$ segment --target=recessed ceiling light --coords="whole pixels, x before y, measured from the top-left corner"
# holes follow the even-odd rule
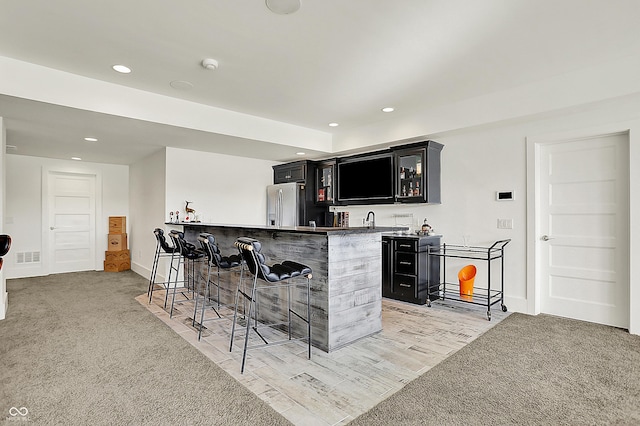
[[[307,154],[304,152],[297,152],[296,155],[302,156]]]
[[[184,90],[184,91],[192,89],[194,86],[193,84],[187,81],[177,80],[170,82],[170,86],[175,89],[178,90]]]
[[[85,137],[84,140],[90,142],[97,142],[98,140],[97,138],[91,137]]]
[[[333,122],[332,122],[328,124],[331,127],[335,127],[339,126],[339,123]]]
[[[131,69],[126,66],[118,64],[117,65],[113,65],[112,68],[116,71],[120,73],[124,73],[126,74],[131,72]]]
[[[381,111],[386,113],[395,111],[393,107],[385,107],[381,109]]]
[[[265,0],[265,3],[268,9],[277,14],[290,14],[296,12],[300,7],[300,0]]]
[[[79,161],[82,159],[79,157],[71,157],[72,160],[76,160]]]

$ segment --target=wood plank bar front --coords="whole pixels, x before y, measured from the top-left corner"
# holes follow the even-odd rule
[[[288,259],[305,264],[312,268],[311,293],[312,343],[314,347],[330,352],[381,330],[381,318],[382,302],[381,290],[382,272],[381,247],[382,233],[394,228],[325,228],[295,227],[279,228],[252,226],[192,223],[166,224],[168,228],[183,228],[187,241],[196,242],[200,233],[206,232],[214,235],[223,255],[235,254],[234,241],[239,237],[251,237],[261,241],[268,264],[280,263]],[[286,317],[286,294],[269,296],[265,295],[259,299],[258,318],[267,322],[280,322]],[[231,274],[222,274],[223,303],[232,303],[239,277],[239,271]],[[304,312],[302,302],[306,303],[306,295],[303,289],[292,294],[294,308]],[[304,324],[300,322],[293,330],[303,333]]]

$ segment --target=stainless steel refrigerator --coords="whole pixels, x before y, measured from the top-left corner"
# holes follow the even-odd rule
[[[325,206],[316,206],[313,199],[313,191],[307,191],[305,183],[284,183],[267,186],[267,216],[266,220],[267,226],[273,226],[277,227],[286,226],[308,226],[309,221],[315,221],[318,226],[324,226],[325,218],[325,213],[329,208]]]

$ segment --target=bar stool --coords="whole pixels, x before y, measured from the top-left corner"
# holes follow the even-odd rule
[[[221,307],[230,305],[221,304],[220,291],[220,270],[229,272],[242,264],[242,257],[238,254],[227,256],[222,256],[218,246],[213,235],[208,233],[201,233],[198,239],[205,254],[208,262],[207,275],[206,282],[196,294],[195,304],[194,305],[193,323],[194,328],[196,324],[195,320],[197,313],[200,292],[203,296],[201,307],[198,337],[200,341],[205,319],[205,312],[208,302],[212,302],[211,293],[211,285],[215,285],[217,294],[213,304],[209,305],[218,317],[210,319],[213,320],[222,318],[219,311]],[[217,276],[215,281],[211,281],[211,276],[212,268],[215,268]]]
[[[174,245],[178,250],[173,253],[171,264],[171,268],[176,272],[176,279],[174,283],[170,314],[170,318],[172,318],[175,303],[176,303],[175,297],[177,288],[181,288],[185,289],[187,293],[191,293],[192,297],[187,296],[184,291],[179,292],[186,298],[177,302],[180,303],[194,299],[196,288],[196,264],[201,262],[205,255],[203,251],[196,248],[194,244],[187,242],[184,238],[184,233],[176,230],[171,230],[169,234]],[[184,276],[183,287],[178,287],[178,278],[180,265],[184,265]],[[165,298],[165,307],[167,302],[167,298]]]
[[[241,372],[243,374],[247,350],[255,348],[286,343],[299,340],[307,340],[308,346],[308,358],[311,359],[311,321],[310,298],[310,281],[312,277],[312,270],[308,266],[292,261],[285,261],[280,264],[275,264],[270,266],[265,263],[265,257],[261,252],[261,244],[258,240],[246,237],[236,239],[235,245],[239,250],[250,272],[253,276],[253,281],[249,292],[243,285],[243,279],[244,267],[241,273],[235,300],[235,309],[231,334],[230,351],[232,351],[235,330],[238,314],[238,302],[241,295],[250,304],[245,316],[246,326]],[[283,322],[259,325],[256,310],[258,292],[278,291],[285,287],[287,291],[287,321]],[[306,277],[306,318],[293,310],[291,304],[291,289],[305,284],[289,280],[298,277]],[[262,328],[283,326],[287,326],[288,338],[270,343],[258,330]],[[292,314],[307,324],[307,335],[299,338],[292,338]],[[251,328],[261,339],[265,343],[248,347],[248,341]],[[254,317],[254,326],[251,327],[251,320],[252,310]],[[258,278],[263,281],[258,286]]]
[[[4,234],[0,235],[0,270],[2,269],[3,263],[3,258],[9,251],[11,247],[11,244],[12,240],[10,236],[11,235]]]
[[[169,275],[166,281],[160,283],[156,283],[155,281],[160,258],[167,257],[172,258],[174,253],[178,250],[178,248],[169,244],[164,235],[164,231],[160,228],[156,228],[154,232],[157,242],[149,283],[148,293],[149,299],[149,303],[151,303],[154,289],[156,284],[163,286],[163,290],[165,291],[165,296],[167,294],[171,280],[171,273],[173,268],[169,268]],[[166,310],[166,296],[165,299],[165,303],[164,307]]]

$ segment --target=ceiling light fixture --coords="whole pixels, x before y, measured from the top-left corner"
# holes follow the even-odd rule
[[[82,159],[79,157],[71,157],[72,160],[80,161]]]
[[[296,155],[302,156],[307,154],[304,152],[297,152]]]
[[[175,89],[178,90],[184,90],[184,91],[192,89],[194,86],[193,84],[187,81],[179,80],[175,80],[170,82],[170,86]]]
[[[97,142],[98,140],[97,138],[91,137],[85,137],[84,140],[90,142]]]
[[[300,7],[300,0],[265,0],[265,3],[268,9],[274,13],[284,15],[293,13],[297,11]]]
[[[126,66],[119,64],[115,65],[112,66],[112,67],[116,72],[127,74],[131,72],[131,69]]]
[[[331,127],[335,127],[339,126],[339,123],[333,122],[332,122],[328,124]]]
[[[205,58],[207,59],[203,59],[201,63],[202,67],[206,69],[207,70],[213,71],[217,69],[219,65],[217,60],[209,58]]]
[[[386,113],[395,111],[393,107],[385,107],[381,109],[381,111]]]

